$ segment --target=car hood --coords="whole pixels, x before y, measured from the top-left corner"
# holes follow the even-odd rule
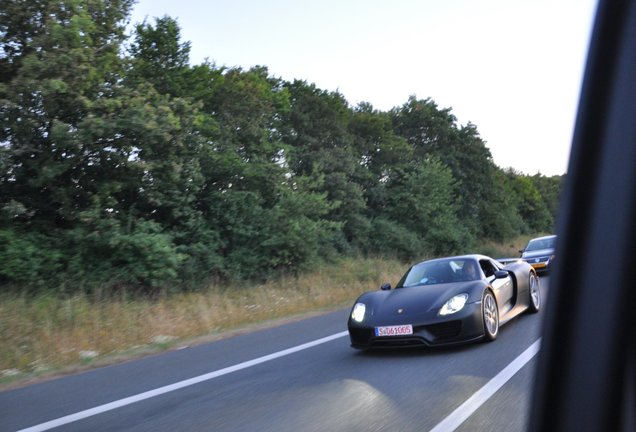
[[[522,254],[522,258],[531,258],[543,256],[549,256],[554,254],[554,249],[549,248],[551,249],[544,249],[525,252]]]
[[[484,285],[484,281],[472,281],[431,285],[425,285],[400,288],[388,291],[378,291],[367,293],[360,297],[357,301],[365,303],[371,316],[389,316],[399,314],[404,317],[413,316],[420,316],[431,312],[437,313],[444,303],[455,295],[463,293],[469,294],[468,303],[480,301]]]

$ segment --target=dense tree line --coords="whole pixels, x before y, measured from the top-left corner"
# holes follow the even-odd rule
[[[289,82],[269,75],[267,67],[227,68],[208,62],[191,66],[189,56],[190,44],[181,40],[179,24],[169,16],[138,24],[130,37],[124,31],[133,0],[1,1],[0,13],[0,283],[31,287],[89,288],[99,284],[145,286],[194,286],[212,278],[263,278],[282,271],[299,271],[319,260],[346,254],[394,255],[406,260],[429,255],[469,251],[481,238],[504,240],[519,234],[553,230],[563,176],[526,175],[497,167],[475,124],[459,125],[451,110],[438,107],[433,100],[413,98],[385,113],[364,102],[352,108],[340,93],[324,90],[304,81]]]

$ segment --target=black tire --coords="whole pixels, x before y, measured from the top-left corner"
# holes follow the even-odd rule
[[[493,293],[489,290],[485,290],[482,300],[482,314],[484,326],[484,340],[488,342],[494,341],[497,337],[499,329],[499,316],[497,303]]]
[[[529,279],[529,302],[528,313],[536,313],[540,310],[542,302],[540,288],[540,281],[538,277],[534,272],[530,272]]]

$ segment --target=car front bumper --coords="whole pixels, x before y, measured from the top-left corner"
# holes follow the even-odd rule
[[[524,262],[525,261],[533,267],[538,273],[543,272],[547,272],[550,267],[554,261],[554,257],[548,256],[541,256],[539,257],[524,258]]]
[[[352,348],[362,349],[375,348],[387,348],[452,345],[480,339],[484,336],[484,329],[481,302],[477,302],[466,305],[460,312],[444,317],[437,316],[428,320],[409,320],[409,317],[403,317],[399,319],[380,322],[376,321],[368,324],[355,322],[349,319],[348,329]],[[380,326],[403,325],[410,323],[413,327],[413,334],[397,336],[375,336],[375,327]]]

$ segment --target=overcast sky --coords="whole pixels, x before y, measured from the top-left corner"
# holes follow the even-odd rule
[[[451,108],[459,124],[474,123],[492,153],[495,163],[502,168],[511,167],[528,174],[556,175],[566,172],[578,98],[596,4],[596,0],[324,0],[139,0],[133,9],[132,23],[167,15],[178,19],[183,41],[191,41],[191,64],[198,64],[207,59],[219,66],[239,66],[246,69],[256,65],[267,66],[271,75],[289,81],[301,79],[329,91],[339,91],[353,107],[364,100],[383,112],[402,105],[413,95],[420,99],[431,98],[442,108]]]

